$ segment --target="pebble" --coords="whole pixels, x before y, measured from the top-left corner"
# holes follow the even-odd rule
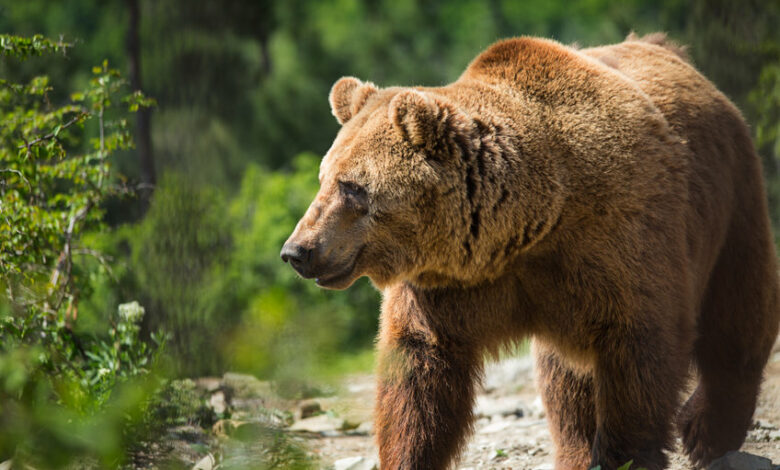
[[[195,464],[192,468],[192,470],[213,470],[216,465],[216,460],[214,456],[210,453],[204,457]]]
[[[378,470],[378,466],[375,460],[366,458],[361,456],[353,457],[341,459],[334,462],[334,470]]]
[[[736,452],[732,451],[720,458],[712,462],[707,468],[707,470],[773,470],[772,460],[766,458],[743,452]]]
[[[537,396],[533,402],[530,408],[530,414],[532,417],[543,418],[546,416],[546,411],[544,405],[542,401],[541,396]]]
[[[488,434],[500,432],[505,430],[513,426],[514,422],[507,420],[503,421],[498,421],[490,424],[477,431],[481,434]]]
[[[554,469],[554,465],[550,463],[544,463],[546,464],[542,464],[535,467],[534,468],[533,470],[552,470]]]

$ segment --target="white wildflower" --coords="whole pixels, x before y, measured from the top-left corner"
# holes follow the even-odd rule
[[[131,302],[118,305],[118,311],[121,319],[131,323],[139,323],[145,313],[145,309],[136,301]]]

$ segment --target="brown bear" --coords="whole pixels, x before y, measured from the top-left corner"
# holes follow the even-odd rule
[[[485,357],[522,338],[533,337],[539,386],[547,410],[559,469],[616,468],[629,461],[651,470],[665,468],[676,423],[691,461],[699,467],[742,444],[753,413],[765,363],[778,332],[778,276],[761,169],[746,124],[736,107],[688,63],[683,52],[659,35],[579,51],[550,40],[524,37],[500,41],[475,58],[458,80],[444,87],[379,87],[348,77],[335,82],[329,97],[333,113],[343,127],[320,165],[320,190],[281,252],[300,274],[326,288],[343,289],[365,274],[382,291],[376,429],[382,469],[444,469],[453,465],[472,427],[472,408]],[[690,370],[695,370],[699,385],[681,408],[682,395]]]

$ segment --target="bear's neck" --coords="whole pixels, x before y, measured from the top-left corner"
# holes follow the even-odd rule
[[[458,137],[452,150],[460,155],[462,176],[461,220],[455,223],[457,236],[452,237],[450,251],[444,266],[423,272],[416,276],[415,284],[430,287],[446,285],[473,285],[501,277],[517,257],[534,246],[551,231],[559,219],[563,196],[562,186],[559,182],[558,172],[548,157],[549,145],[539,140],[545,138],[514,127],[513,123],[499,121],[494,116],[491,120],[475,118],[474,135]]]

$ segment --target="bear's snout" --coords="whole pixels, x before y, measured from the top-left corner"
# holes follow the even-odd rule
[[[283,245],[280,255],[283,262],[289,262],[292,267],[304,278],[309,278],[313,277],[309,269],[313,250],[289,241]]]

